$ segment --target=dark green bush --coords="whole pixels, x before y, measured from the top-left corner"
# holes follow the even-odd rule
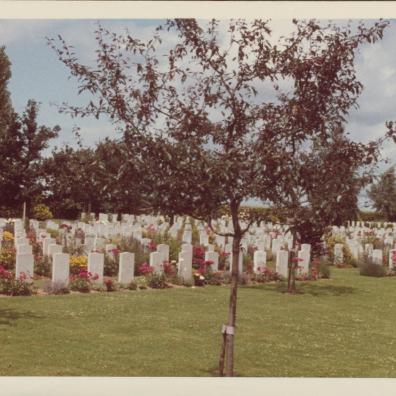
[[[69,287],[62,282],[53,282],[49,281],[43,284],[43,291],[49,294],[58,295],[71,293]]]
[[[377,277],[382,277],[386,276],[386,269],[381,265],[370,263],[366,263],[360,266],[360,275],[366,276]]]
[[[373,263],[372,259],[366,255],[362,258],[362,259],[360,263],[360,275],[366,276],[377,277],[382,277],[386,276],[386,269],[384,266]]]
[[[12,296],[28,296],[32,295],[35,291],[33,284],[27,280],[26,276],[22,275],[17,279],[16,279],[13,272],[5,270],[2,268],[0,272],[0,294],[4,294]]]
[[[322,258],[319,262],[318,268],[318,272],[319,278],[326,279],[330,279],[330,263],[327,258]]]
[[[52,267],[51,263],[51,259],[47,256],[42,256],[36,258],[34,266],[34,273],[40,276],[51,277],[51,267]]]
[[[138,286],[136,282],[133,280],[127,285],[127,289],[132,290],[137,290]]]
[[[147,282],[149,287],[155,289],[163,289],[167,287],[166,280],[166,278],[164,274],[152,273],[147,276]]]
[[[210,285],[214,285],[218,286],[222,285],[222,273],[220,272],[211,272],[206,278],[206,284]]]
[[[104,260],[104,275],[110,277],[115,276],[118,274],[119,268],[119,263],[117,259],[117,258],[114,260],[110,257],[107,255],[105,255]]]

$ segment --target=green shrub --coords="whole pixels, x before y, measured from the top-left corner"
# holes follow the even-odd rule
[[[263,283],[282,280],[282,277],[275,271],[274,271],[267,267],[264,267],[260,272],[254,273],[251,276],[251,280],[258,283]]]
[[[135,278],[135,281],[139,289],[147,289],[148,282],[145,276],[140,276]]]
[[[199,273],[194,273],[193,276],[193,282],[195,286],[204,286],[205,284],[205,277]]]
[[[12,243],[5,242],[7,243],[3,243],[2,247],[0,249],[0,265],[6,269],[11,270],[15,268],[16,254],[15,248],[14,247]]]
[[[112,292],[117,290],[118,289],[118,285],[117,284],[113,279],[109,278],[108,278],[104,280],[104,285],[106,289],[107,292]]]
[[[79,274],[70,276],[70,289],[76,291],[82,292],[83,293],[87,293],[91,291],[93,285],[92,284],[92,280],[93,280],[97,279],[97,275],[92,276],[85,270],[81,270]]]
[[[373,249],[381,249],[385,246],[384,245],[383,241],[379,238],[373,235],[366,235],[362,240],[361,242],[364,247],[367,244],[371,244],[373,245]]]
[[[206,284],[211,285],[219,286],[222,285],[222,273],[218,271],[216,272],[211,272],[206,278]]]
[[[166,280],[166,278],[164,274],[152,273],[148,275],[147,276],[147,284],[150,288],[157,289],[163,289],[167,287]]]
[[[119,268],[119,264],[117,258],[114,260],[109,256],[106,254],[104,258],[104,275],[110,277],[115,276],[118,274]]]
[[[253,277],[251,275],[253,274],[244,273],[240,273],[238,277],[238,284],[243,285],[249,285],[252,281]]]
[[[364,256],[360,263],[360,275],[374,277],[382,277],[386,276],[386,268],[381,265],[376,264],[366,255],[364,255]]]
[[[27,277],[22,273],[19,278],[15,278],[15,276],[13,272],[7,270],[0,266],[0,294],[4,294],[12,296],[27,296],[32,295],[35,291],[34,287],[32,283],[27,281]]]
[[[51,259],[47,256],[38,256],[35,261],[34,270],[35,274],[39,275],[40,276],[50,277],[51,275],[51,270],[52,266],[51,263]]]
[[[171,275],[173,276],[168,276],[166,277],[167,281],[168,282],[174,285],[183,285],[183,279],[177,275]]]
[[[188,287],[192,287],[193,285],[193,281],[189,280],[184,280],[183,278],[183,286]]]
[[[59,230],[53,229],[47,229],[46,231],[49,233],[51,238],[57,239],[59,240],[60,233]]]
[[[133,280],[127,285],[127,289],[132,290],[137,290],[138,286],[136,282]]]
[[[131,237],[127,238],[123,238],[118,242],[119,250],[123,252],[129,252],[134,253],[135,257],[135,263],[138,265],[135,265],[135,276],[139,275],[139,265],[142,263],[149,262],[149,253],[141,243]]]
[[[53,218],[53,215],[49,208],[49,207],[44,204],[38,204],[33,208],[33,212],[34,218],[40,221],[43,221],[48,220]]]
[[[335,244],[339,243],[343,245],[343,263],[347,266],[351,266],[356,267],[358,266],[358,262],[354,259],[350,250],[345,240],[345,236],[335,235],[330,235],[325,238],[326,239],[327,253],[329,260],[330,263],[334,263],[334,250]]]
[[[231,282],[231,273],[228,271],[223,271],[221,278],[222,278],[222,283],[225,284],[230,284]]]
[[[43,291],[49,294],[57,295],[66,294],[70,293],[70,290],[68,286],[62,282],[53,282],[49,281],[43,284]]]
[[[330,268],[329,264],[330,264],[327,259],[321,259],[318,266],[318,272],[319,278],[326,279],[330,279]]]

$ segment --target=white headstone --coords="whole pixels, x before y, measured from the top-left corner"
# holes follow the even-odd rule
[[[343,244],[339,243],[336,243],[334,247],[334,264],[342,264],[344,260],[343,251]]]
[[[88,271],[93,275],[91,276],[97,275],[98,279],[93,282],[100,284],[103,283],[104,260],[104,255],[105,254],[101,253],[92,252],[88,254]]]
[[[181,245],[181,251],[183,252],[187,252],[192,254],[193,250],[193,246],[190,244],[185,243]]]
[[[34,256],[31,254],[28,253],[24,254],[16,254],[16,267],[15,272],[16,278],[20,278],[18,277],[23,273],[27,276],[27,280],[33,281],[32,280],[32,278],[34,274],[33,270],[34,266]]]
[[[289,252],[286,250],[278,250],[276,258],[276,272],[282,276],[282,277],[287,278],[288,274],[288,270]]]
[[[52,282],[60,282],[66,285],[68,285],[69,281],[69,254],[58,252],[60,253],[54,253],[53,255],[52,272]]]
[[[29,243],[29,239],[25,237],[17,237],[19,238],[15,238],[14,242],[15,246],[22,245],[30,244]]]
[[[208,251],[206,252],[205,253],[205,260],[208,261],[212,261],[211,268],[213,272],[217,272],[218,271],[218,267],[219,255],[217,252],[213,251]]]
[[[262,250],[257,250],[254,252],[253,263],[253,270],[254,272],[258,272],[263,269],[266,268],[266,252]]]
[[[185,251],[183,251],[179,253],[179,276],[185,280],[191,282],[192,280],[192,253]]]
[[[122,284],[129,284],[134,278],[134,262],[135,258],[134,253],[126,252],[122,252],[119,256],[119,267],[118,282]]]
[[[19,254],[32,254],[32,246],[27,244],[23,244],[25,245],[17,245],[16,248],[16,252]]]
[[[154,272],[161,272],[162,270],[161,263],[162,265],[162,254],[159,252],[151,252],[150,255],[150,266],[154,268]]]
[[[47,237],[43,239],[43,255],[47,255],[49,254],[48,249],[51,244],[56,244],[56,240],[52,238],[48,237]]]
[[[165,244],[158,244],[157,247],[157,252],[159,252],[161,256],[161,262],[165,261],[168,262],[169,262],[169,252],[170,250],[169,245]]]
[[[214,252],[214,246],[213,244],[209,244],[205,247],[207,247],[207,251],[210,252]]]
[[[54,244],[50,244],[48,247],[48,256],[52,257],[55,254],[62,253],[63,249],[61,245]]]
[[[306,251],[310,252],[311,250],[311,244],[301,244],[301,251]]]
[[[85,241],[84,241],[86,252],[89,253],[93,250],[95,238],[94,236],[85,236]]]
[[[272,240],[272,252],[273,254],[277,254],[277,253],[280,249],[282,245],[282,242],[280,238],[277,238]]]
[[[383,261],[383,254],[381,249],[373,249],[372,254],[372,259],[373,263],[378,265],[382,265]]]
[[[390,249],[389,254],[389,262],[388,260],[389,268],[391,269],[395,267],[396,265],[396,261],[395,259],[395,263],[392,259],[394,254],[396,259],[396,250],[396,249]]]
[[[115,261],[115,255],[113,251],[116,249],[117,249],[117,245],[113,244],[106,244],[105,247],[106,255],[107,253],[108,257],[114,261]]]
[[[301,261],[298,262],[298,266],[301,267],[302,267],[302,273],[306,274],[309,272],[310,254],[310,250],[306,249],[304,250],[300,250],[298,253],[298,257]]]
[[[364,249],[365,253],[370,257],[372,256],[373,248],[373,244],[369,243],[367,243],[366,245],[365,243]]]

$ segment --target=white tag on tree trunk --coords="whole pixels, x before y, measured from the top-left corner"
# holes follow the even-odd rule
[[[234,327],[232,326],[223,325],[222,328],[222,334],[225,334],[234,335]]]

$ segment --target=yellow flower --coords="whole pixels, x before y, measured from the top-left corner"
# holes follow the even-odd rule
[[[14,237],[12,233],[8,231],[4,231],[3,236],[4,240],[6,241],[10,241],[14,239]]]
[[[71,256],[70,259],[70,266],[75,267],[87,267],[87,264],[88,260],[87,256]]]

